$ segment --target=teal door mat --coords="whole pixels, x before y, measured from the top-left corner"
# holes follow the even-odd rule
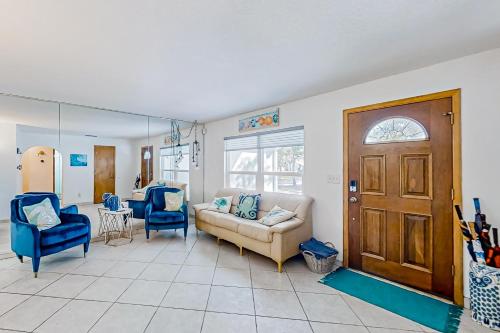
[[[367,302],[441,332],[448,332],[453,333],[457,332],[463,309],[455,305],[444,302],[376,279],[340,267],[338,270],[327,275],[320,282],[326,285]]]

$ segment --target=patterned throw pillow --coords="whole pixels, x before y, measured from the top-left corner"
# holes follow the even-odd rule
[[[292,218],[296,215],[296,213],[283,209],[279,206],[275,205],[266,215],[258,221],[260,223],[267,226],[272,226],[279,223],[286,221]]]
[[[23,210],[30,224],[36,225],[39,230],[45,230],[53,227],[61,223],[61,222],[54,209],[49,198],[45,198],[42,202],[29,206],[24,206]]]
[[[243,218],[253,220],[257,220],[257,213],[258,213],[261,196],[260,194],[256,194],[250,195],[251,194],[240,193],[239,198],[238,204],[234,215]]]
[[[165,204],[165,211],[180,211],[183,204],[184,192],[185,191],[181,190],[180,191],[173,193],[175,192],[164,192]]]
[[[229,213],[231,206],[233,196],[229,196],[227,197],[215,197],[211,204],[207,207],[207,210],[209,210],[224,213]]]

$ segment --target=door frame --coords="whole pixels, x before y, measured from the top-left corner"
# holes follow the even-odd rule
[[[454,89],[445,91],[418,96],[379,103],[353,108],[343,110],[343,266],[348,268],[349,264],[348,198],[349,152],[349,131],[348,116],[354,113],[370,111],[421,102],[430,101],[445,98],[451,98],[452,102],[453,122],[452,126],[453,184],[453,198],[452,207],[455,205],[462,205],[462,162],[461,155],[462,151],[461,142],[461,89]],[[463,306],[464,302],[463,287],[463,245],[462,234],[459,225],[458,217],[453,213],[453,255],[454,285],[453,300],[455,304]]]

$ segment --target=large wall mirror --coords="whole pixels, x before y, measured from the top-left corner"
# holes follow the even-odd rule
[[[148,187],[157,184],[185,184],[185,197],[190,205],[201,202],[203,197],[201,147],[201,127],[192,122],[115,111],[11,96],[0,95],[0,125],[4,124],[12,130],[12,137],[1,142],[0,153],[12,154],[12,165],[5,170],[5,179],[11,180],[11,184],[5,184],[7,190],[0,200],[0,222],[8,222],[10,213],[9,203],[14,195],[30,192],[55,192],[64,206],[76,204],[82,212],[91,218],[93,234],[97,233],[99,222],[98,208],[105,192],[118,195],[123,203],[130,199],[143,200]],[[4,242],[1,238],[9,233],[0,230],[0,253],[10,251],[7,235]]]

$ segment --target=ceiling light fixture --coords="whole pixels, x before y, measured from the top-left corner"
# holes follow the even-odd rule
[[[144,158],[145,160],[149,160],[151,159],[150,144],[150,118],[148,115],[147,120],[148,121],[147,128],[147,149],[144,154]],[[148,171],[148,175],[149,177],[149,173]],[[149,162],[148,165],[149,167]]]

